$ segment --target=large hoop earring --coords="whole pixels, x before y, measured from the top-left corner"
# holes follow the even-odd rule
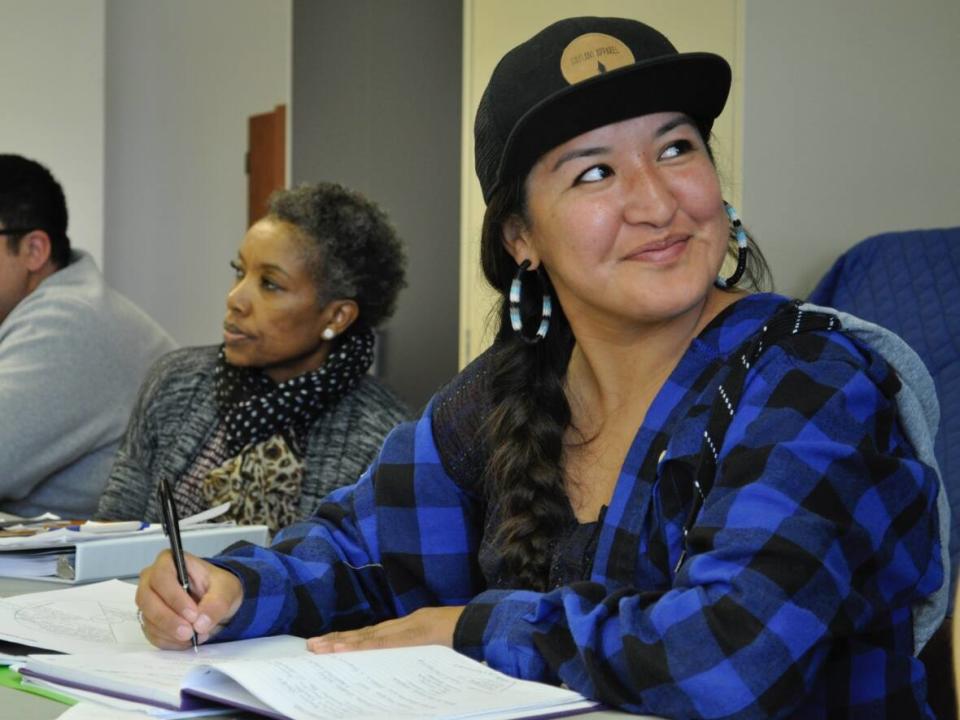
[[[532,271],[538,278],[542,295],[541,300],[541,317],[539,326],[535,334],[531,337],[524,335],[521,314],[520,303],[522,288],[522,275],[529,270],[531,263],[528,258],[521,263],[511,283],[509,294],[509,310],[511,326],[521,339],[529,344],[534,344],[542,340],[546,337],[549,328],[552,311],[552,298],[550,294],[543,274],[539,269]]]
[[[730,204],[723,201],[730,223],[730,238],[736,240],[738,250],[737,255],[737,265],[732,275],[725,279],[718,276],[715,282],[716,286],[722,288],[734,287],[741,278],[746,268],[747,255],[749,251],[747,235],[737,212]]]

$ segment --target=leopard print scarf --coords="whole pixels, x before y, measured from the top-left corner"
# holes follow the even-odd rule
[[[299,519],[299,501],[304,464],[288,443],[283,434],[277,434],[260,443],[248,446],[240,453],[209,473],[200,487],[208,508],[229,501],[231,505],[225,516],[241,525],[265,524],[269,527],[271,534]]]

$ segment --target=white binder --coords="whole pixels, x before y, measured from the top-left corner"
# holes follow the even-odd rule
[[[159,552],[169,548],[169,541],[162,533],[150,532],[113,537],[105,536],[92,541],[28,552],[12,553],[0,553],[0,575],[78,584],[101,580],[136,576],[145,567],[153,562]],[[265,525],[244,526],[226,525],[220,526],[208,526],[189,529],[180,528],[185,551],[198,556],[215,555],[239,540],[265,546],[268,540],[268,529]]]

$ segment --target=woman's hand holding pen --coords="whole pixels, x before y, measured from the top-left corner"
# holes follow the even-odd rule
[[[189,554],[184,554],[193,597],[181,588],[170,551],[166,550],[159,554],[155,562],[142,571],[136,595],[136,603],[142,614],[143,631],[150,642],[162,649],[183,649],[191,647],[192,634],[196,632],[199,643],[205,642],[235,614],[243,598],[242,585],[232,573]]]

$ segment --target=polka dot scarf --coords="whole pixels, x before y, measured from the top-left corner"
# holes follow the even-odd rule
[[[333,405],[354,388],[373,361],[374,334],[370,329],[365,329],[342,336],[320,368],[277,384],[259,370],[233,366],[227,363],[222,347],[214,376],[216,399],[225,428],[228,453],[233,456],[249,445],[259,443],[279,433],[301,435],[325,409]]]

